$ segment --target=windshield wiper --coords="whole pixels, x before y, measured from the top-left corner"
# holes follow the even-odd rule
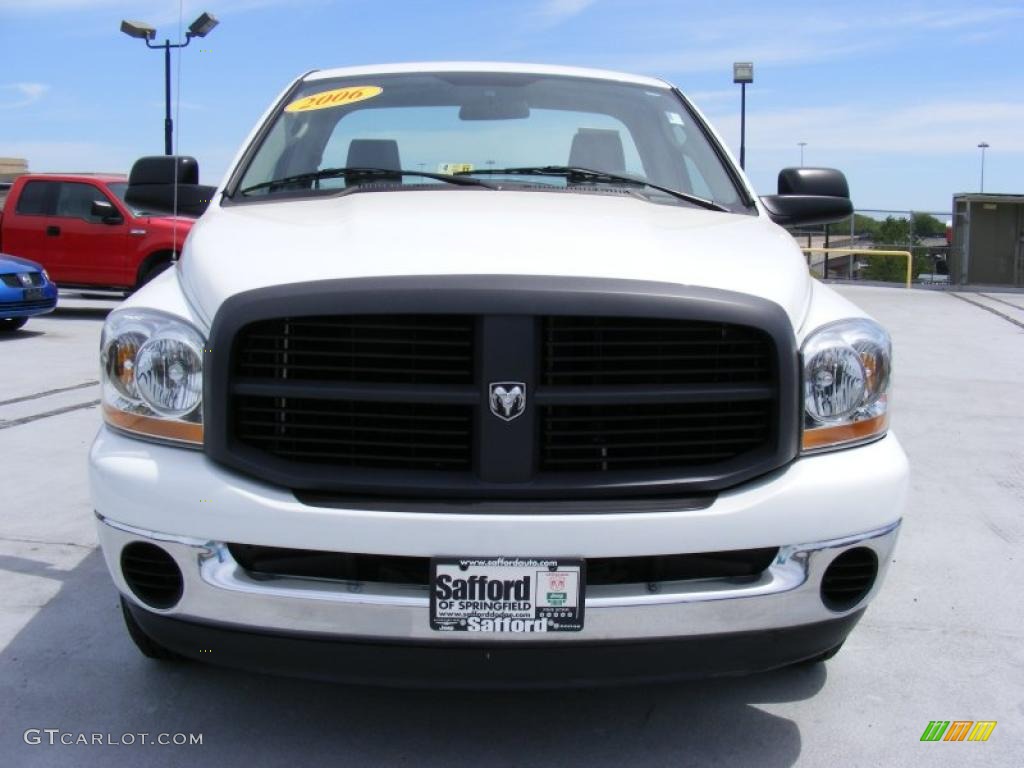
[[[534,167],[521,167],[498,169],[480,169],[458,172],[459,176],[478,174],[505,175],[561,176],[570,180],[577,179],[587,181],[602,181],[642,185],[704,208],[724,212],[729,212],[728,208],[712,200],[656,184],[642,178],[571,166],[538,166]]]
[[[408,170],[371,167],[336,167],[294,175],[255,184],[239,190],[239,194],[247,194],[253,191],[309,181],[316,182],[325,179],[342,177],[346,179],[355,178],[378,178],[416,176],[439,180],[457,186],[469,186],[495,189],[494,185],[481,180],[447,174]]]

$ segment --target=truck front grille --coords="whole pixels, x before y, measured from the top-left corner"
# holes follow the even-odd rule
[[[230,352],[207,357],[206,449],[213,459],[294,490],[420,498],[559,499],[717,491],[780,466],[795,456],[797,439],[797,358],[792,330],[781,308],[760,300],[714,291],[712,298],[664,295],[688,290],[675,286],[638,301],[630,281],[593,281],[615,287],[580,298],[560,280],[546,277],[529,296],[499,287],[514,278],[481,278],[478,287],[454,290],[439,277],[435,289],[376,291],[341,280],[336,291],[310,283],[290,296],[234,311],[229,299],[214,325],[209,347]],[[519,388],[525,393],[525,407],[506,412],[495,394]],[[376,282],[407,287],[408,279],[393,278]],[[349,315],[324,311],[336,305],[353,309]]]

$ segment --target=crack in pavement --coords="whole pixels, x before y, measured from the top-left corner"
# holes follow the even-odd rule
[[[53,395],[94,386],[99,384],[99,380],[92,380],[83,383],[65,387],[48,390],[33,394],[0,401],[0,406],[8,405],[46,397]]]
[[[1,430],[70,412],[94,407],[100,404],[101,400],[97,399],[88,402],[76,404],[33,415],[11,420],[6,420],[0,419],[0,430]]]
[[[38,544],[50,546],[68,546],[82,548],[90,550],[95,549],[97,545],[85,544],[80,544],[72,542],[57,542],[28,538],[0,536],[0,542],[8,542],[21,543]]]
[[[1023,329],[1024,329],[1024,321],[1019,320],[994,308],[973,300],[967,298],[955,292],[950,292],[946,294],[977,307],[985,310]]]

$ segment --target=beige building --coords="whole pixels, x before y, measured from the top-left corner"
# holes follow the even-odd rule
[[[28,172],[28,163],[26,159],[16,158],[0,157],[0,182],[4,182],[11,181],[18,176]]]

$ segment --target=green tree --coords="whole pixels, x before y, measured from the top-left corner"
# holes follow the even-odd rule
[[[865,255],[857,258],[866,261],[866,265],[860,272],[860,277],[866,280],[905,283],[906,279],[906,256],[878,255]],[[926,255],[926,249],[920,248],[911,248],[913,255],[911,273],[912,280],[916,278],[919,274],[932,272],[933,268],[932,260]]]
[[[943,236],[946,230],[945,223],[931,215],[922,213],[915,213],[913,216],[913,231],[916,239],[922,237],[934,237]]]
[[[858,257],[867,260],[867,264],[860,272],[861,277],[866,280],[890,282],[905,282],[906,258],[902,256],[874,255]]]
[[[867,236],[874,237],[877,233],[880,222],[873,218],[862,214],[855,214],[854,221],[854,233],[858,236]],[[848,235],[850,231],[850,218],[848,217],[838,222],[830,225],[829,224],[830,232],[833,236],[842,237]]]
[[[885,220],[880,223],[874,238],[876,244],[889,245],[901,244],[904,245],[908,243],[910,233],[909,226],[909,220],[904,218],[895,218],[889,215]]]

